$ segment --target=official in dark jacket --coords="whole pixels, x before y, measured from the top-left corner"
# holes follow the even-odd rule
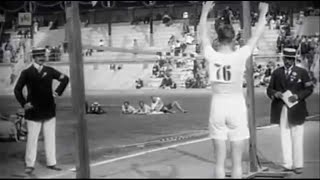
[[[297,173],[302,173],[303,165],[303,131],[305,119],[308,113],[305,99],[311,95],[313,91],[313,85],[308,73],[305,69],[295,66],[296,49],[291,48],[284,48],[283,55],[284,66],[277,69],[272,73],[270,83],[267,89],[267,95],[272,99],[271,108],[271,123],[280,125],[282,153],[283,157],[283,166],[285,171],[290,171],[292,170]],[[297,103],[290,108],[283,100],[283,93],[289,90],[293,94],[287,100],[292,103]]]
[[[26,173],[31,173],[33,172],[36,159],[38,138],[42,127],[44,138],[44,143],[46,155],[47,167],[54,170],[62,170],[56,166],[55,128],[56,126],[56,106],[54,97],[61,96],[68,84],[70,78],[51,67],[43,65],[45,60],[45,49],[37,49],[32,51],[33,63],[26,69],[22,71],[20,76],[14,89],[14,93],[17,100],[25,110],[25,118],[27,121],[28,133],[25,157]],[[54,79],[60,81],[59,85],[53,92],[52,87],[52,83]],[[25,99],[22,91],[25,86],[27,90],[27,95]]]

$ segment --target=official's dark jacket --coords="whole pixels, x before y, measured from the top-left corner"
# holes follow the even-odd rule
[[[286,78],[285,72],[285,68],[281,67],[275,70],[272,74],[271,78],[270,83],[267,89],[267,95],[272,99],[271,108],[271,123],[276,124],[280,124],[280,118],[281,112],[284,102],[280,99],[274,98],[274,94],[278,91],[282,93],[289,89],[294,95],[295,93],[298,97],[298,104],[297,104],[290,108],[288,108],[288,120],[290,124],[295,125],[299,125],[303,124],[308,113],[306,105],[305,99],[311,95],[313,91],[313,86],[308,73],[305,69],[293,65],[290,75]]]
[[[55,91],[60,97],[67,86],[69,81],[69,78],[53,68],[52,67],[44,66],[40,72],[32,65],[30,67],[22,71],[20,76],[14,89],[14,93],[18,101],[23,108],[26,103],[30,102],[33,107],[25,112],[25,118],[29,120],[36,121],[40,121],[50,119],[56,116],[56,106],[53,95],[52,86],[53,78],[61,82]],[[25,85],[28,93],[26,100],[23,95],[22,91]]]

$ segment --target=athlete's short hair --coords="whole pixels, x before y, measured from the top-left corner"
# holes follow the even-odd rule
[[[124,104],[128,104],[129,105],[130,104],[129,101],[124,101],[123,105]]]
[[[230,24],[222,24],[218,26],[216,31],[218,36],[218,39],[219,43],[226,44],[228,44],[232,42],[235,37],[235,32],[233,26]]]
[[[139,106],[141,103],[145,104],[144,101],[139,101]]]

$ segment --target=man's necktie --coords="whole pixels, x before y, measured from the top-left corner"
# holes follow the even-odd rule
[[[38,69],[39,74],[40,73],[42,69],[42,67],[41,65]]]
[[[287,80],[289,78],[290,72],[289,70],[286,70],[285,76]]]

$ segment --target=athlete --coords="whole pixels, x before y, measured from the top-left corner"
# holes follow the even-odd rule
[[[224,170],[226,154],[226,140],[231,141],[232,165],[232,178],[242,178],[242,155],[244,148],[245,141],[250,137],[249,133],[247,115],[247,109],[242,87],[244,71],[246,66],[246,62],[252,53],[259,39],[263,33],[267,22],[265,17],[268,11],[268,4],[264,3],[259,4],[260,15],[257,28],[253,33],[253,35],[246,45],[235,51],[233,47],[235,35],[234,29],[231,24],[221,24],[216,29],[219,45],[216,50],[212,49],[207,27],[207,18],[208,14],[215,5],[214,1],[207,1],[203,4],[200,22],[200,38],[202,45],[204,56],[209,65],[209,77],[212,87],[212,98],[210,116],[209,122],[210,136],[213,140],[214,150],[216,162],[215,171],[216,178],[225,178],[225,168]]]

